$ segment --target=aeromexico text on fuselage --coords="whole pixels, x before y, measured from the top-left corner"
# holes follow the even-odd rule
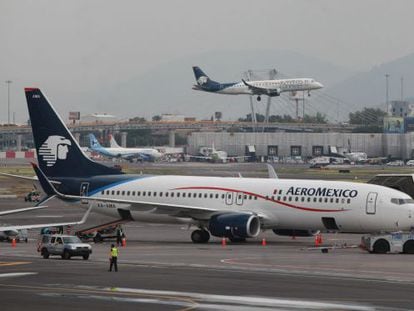
[[[353,198],[357,196],[359,191],[355,190],[347,189],[324,188],[319,187],[317,188],[293,187],[290,187],[287,191],[286,195],[307,196],[317,196],[332,197],[336,197]]]

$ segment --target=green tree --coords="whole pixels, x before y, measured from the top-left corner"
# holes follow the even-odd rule
[[[365,107],[362,111],[357,111],[353,113],[349,113],[349,123],[352,124],[358,124],[367,126],[368,125],[382,125],[383,119],[386,115],[386,112],[378,108],[369,108]]]

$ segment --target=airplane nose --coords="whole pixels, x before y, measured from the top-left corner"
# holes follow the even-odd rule
[[[319,83],[321,82],[316,82],[317,89],[318,88],[323,88],[324,87],[323,84]]]

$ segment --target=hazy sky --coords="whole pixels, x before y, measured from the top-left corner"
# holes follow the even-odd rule
[[[200,1],[168,0],[137,1],[71,0],[0,0],[0,112],[0,122],[7,121],[6,108],[7,96],[5,80],[13,80],[12,91],[12,111],[17,111],[17,120],[24,120],[25,103],[22,90],[24,86],[44,86],[55,96],[69,96],[73,90],[82,93],[92,92],[132,78],[146,72],[163,63],[167,63],[175,59],[215,50],[253,50],[257,48],[291,50],[325,60],[353,71],[369,70],[373,66],[414,52],[412,34],[414,27],[414,0],[271,0],[267,1],[221,0]]]

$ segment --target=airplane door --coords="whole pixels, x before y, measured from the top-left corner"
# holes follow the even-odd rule
[[[243,193],[240,192],[236,194],[236,200],[235,200],[237,205],[243,205]]]
[[[371,192],[369,193],[368,194],[366,204],[366,214],[375,214],[376,212],[376,203],[378,194],[375,192]]]
[[[232,205],[233,203],[233,193],[231,192],[227,192],[226,194],[225,203],[228,205]]]
[[[88,196],[89,187],[89,183],[87,182],[83,182],[82,184],[81,182],[80,192],[80,196]],[[83,204],[87,204],[89,202],[86,200],[81,200],[82,205]]]

